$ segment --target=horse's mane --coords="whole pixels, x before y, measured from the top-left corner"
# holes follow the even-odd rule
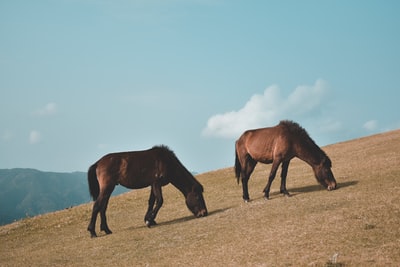
[[[156,145],[151,148],[154,149],[158,149],[163,151],[169,154],[178,161],[178,163],[184,167],[182,163],[179,160],[175,154],[173,150],[172,150],[166,145],[160,144],[162,145]]]
[[[290,133],[295,134],[295,135],[300,137],[304,140],[305,140],[308,146],[312,147],[328,160],[329,160],[329,165],[331,165],[331,162],[329,158],[325,152],[321,149],[309,135],[305,129],[297,123],[293,121],[289,120],[282,120],[278,125],[286,127]]]
[[[164,145],[156,145],[151,148],[153,149],[159,149],[164,151],[168,153],[175,159],[177,163],[180,167],[181,171],[183,171],[187,177],[191,178],[191,179],[201,190],[203,193],[203,189],[204,190],[202,186],[195,178],[191,172],[186,169],[186,168],[181,162],[175,154],[168,146]]]
[[[293,121],[289,120],[283,120],[281,121],[280,121],[279,125],[284,126],[292,133],[294,133],[303,137],[307,137],[307,138],[311,139],[312,142],[314,142],[309,135],[306,130],[297,123]]]
[[[171,153],[176,157],[174,152],[166,145],[156,145],[151,148],[153,149],[160,149],[168,152]]]

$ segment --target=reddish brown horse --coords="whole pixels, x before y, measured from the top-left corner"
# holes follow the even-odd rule
[[[131,189],[139,189],[151,186],[150,196],[148,203],[148,209],[144,219],[147,226],[149,227],[156,224],[155,219],[157,214],[163,203],[162,190],[162,186],[166,185],[170,183],[180,190],[186,199],[186,204],[190,211],[197,217],[205,216],[208,214],[205,202],[203,196],[203,187],[181,163],[172,151],[164,146],[157,146],[145,151],[123,152],[109,154],[103,157],[89,168],[88,173],[88,180],[90,193],[95,201],[90,222],[88,227],[91,237],[96,237],[95,226],[98,213],[100,213],[101,222],[100,229],[104,231],[108,234],[112,233],[107,224],[106,217],[106,210],[110,196],[116,185],[119,184]]]
[[[278,167],[282,163],[281,181],[280,192],[288,196],[290,195],[286,188],[286,179],[289,163],[292,158],[297,157],[309,164],[312,168],[318,182],[330,191],[336,189],[336,181],[331,170],[331,161],[324,151],[319,148],[304,129],[296,123],[291,121],[281,121],[280,124],[274,127],[249,130],[243,133],[241,137],[236,142],[236,150],[235,171],[238,182],[240,177],[242,181],[243,198],[246,202],[249,201],[248,185],[248,181],[257,163],[260,162],[267,164],[272,163],[272,167],[269,176],[268,182],[264,190],[264,197],[268,200],[271,185],[276,175]]]

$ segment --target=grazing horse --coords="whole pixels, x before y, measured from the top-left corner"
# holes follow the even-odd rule
[[[281,121],[277,126],[273,127],[250,130],[244,132],[235,144],[236,159],[235,160],[235,173],[239,184],[240,177],[242,182],[243,196],[244,201],[249,201],[248,185],[248,181],[258,161],[267,164],[273,163],[269,176],[268,182],[263,191],[265,199],[268,199],[271,185],[276,175],[278,167],[282,163],[281,181],[280,192],[287,196],[290,196],[286,188],[286,179],[289,163],[292,158],[297,157],[309,164],[312,168],[318,182],[325,187],[328,191],[336,189],[336,181],[331,170],[331,161],[324,151],[319,148],[304,129],[297,123],[290,121]]]
[[[95,226],[98,213],[100,213],[101,222],[100,229],[104,231],[107,235],[112,233],[107,224],[106,217],[106,210],[110,196],[113,191],[115,186],[119,184],[131,189],[139,189],[151,186],[150,195],[148,202],[148,209],[144,219],[147,226],[149,227],[156,224],[155,219],[157,214],[163,203],[162,191],[162,187],[170,183],[182,192],[186,200],[186,204],[190,211],[197,217],[202,217],[208,214],[205,202],[203,196],[203,187],[194,177],[182,164],[171,150],[164,146],[156,146],[148,150],[128,152],[112,153],[104,156],[89,168],[88,175],[89,190],[94,202],[92,214],[88,229],[92,237],[96,237]]]

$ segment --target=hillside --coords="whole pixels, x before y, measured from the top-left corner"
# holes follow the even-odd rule
[[[338,190],[328,192],[318,185],[309,166],[299,160],[293,160],[289,168],[287,187],[293,197],[287,198],[279,194],[280,177],[277,177],[271,188],[270,200],[265,201],[261,192],[265,185],[270,165],[258,165],[249,183],[251,203],[243,203],[241,196],[241,186],[237,186],[232,167],[195,176],[204,186],[209,216],[195,220],[186,207],[180,192],[170,185],[164,188],[164,204],[157,217],[158,226],[149,229],[144,225],[143,218],[147,207],[148,189],[133,191],[111,198],[108,210],[108,223],[114,234],[109,235],[99,234],[98,238],[91,239],[86,229],[93,203],[82,205],[65,210],[26,219],[0,227],[0,254],[1,266],[239,266],[398,266],[400,262],[400,152],[400,130],[381,134],[323,147],[333,162],[333,171],[339,186]]]
[[[33,169],[26,169],[19,168],[15,169],[0,169],[0,225],[6,224],[20,219],[63,209],[89,202],[91,200],[89,195],[86,174],[85,172],[62,173],[52,172],[45,172]],[[117,187],[115,195],[119,193],[126,192],[122,187]]]

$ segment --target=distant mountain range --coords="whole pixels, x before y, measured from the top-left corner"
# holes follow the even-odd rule
[[[20,219],[67,208],[91,201],[88,189],[87,176],[86,172],[59,173],[55,172],[45,172],[33,169],[26,169],[18,168],[16,169],[0,169],[0,225],[7,224]],[[120,194],[129,190],[121,186],[117,186],[112,195]]]

